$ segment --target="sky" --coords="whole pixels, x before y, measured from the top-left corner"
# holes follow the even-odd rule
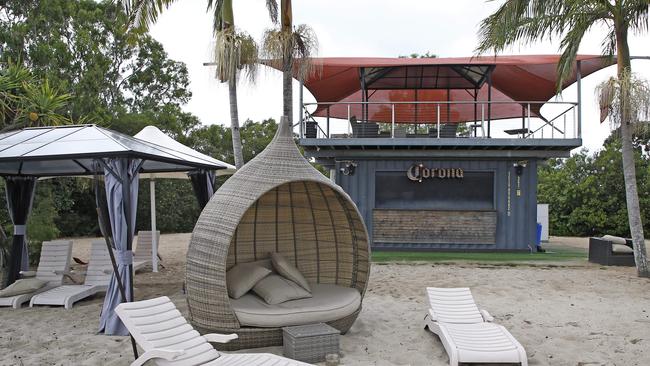
[[[398,2],[385,0],[348,0],[306,1],[293,1],[294,24],[309,24],[319,39],[319,57],[390,57],[429,52],[440,57],[453,57],[472,56],[477,45],[479,25],[482,19],[494,12],[503,1],[465,0],[443,1],[403,0]],[[211,15],[206,13],[206,1],[178,1],[166,10],[151,29],[152,36],[162,43],[170,58],[187,64],[193,98],[183,109],[198,116],[203,124],[230,124],[228,87],[214,79],[214,68],[202,64],[211,61],[213,43]],[[278,119],[282,111],[282,93],[281,72],[261,66],[256,82],[240,81],[238,91],[240,121],[250,120],[259,121],[272,117]],[[616,73],[615,65],[590,75],[582,81],[583,145],[591,151],[599,149],[611,129],[607,122],[600,125],[594,87]],[[259,41],[266,29],[273,27],[263,0],[234,1],[235,24]],[[501,54],[559,54],[559,41],[512,47]],[[594,26],[582,42],[579,54],[600,54],[602,40],[606,34],[603,27]],[[630,35],[631,55],[650,56],[650,35],[641,35]],[[639,60],[632,63],[633,71],[650,80],[650,60]],[[574,84],[563,91],[563,101],[575,101],[578,95]],[[298,83],[294,81],[294,102],[298,101]],[[313,102],[314,98],[305,90],[305,102]]]

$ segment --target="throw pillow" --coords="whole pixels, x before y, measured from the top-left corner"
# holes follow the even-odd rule
[[[612,252],[621,254],[634,253],[634,250],[628,246],[627,245],[619,244],[614,244],[613,242],[612,247]]]
[[[273,265],[276,271],[282,276],[294,282],[310,293],[311,293],[311,288],[307,281],[297,268],[293,265],[284,257],[278,253],[272,253],[271,258]]]
[[[625,245],[626,243],[626,239],[621,237],[609,235],[605,235],[601,238],[604,240],[612,242],[614,244],[621,244]]]
[[[0,291],[0,297],[10,297],[19,295],[32,293],[45,286],[48,282],[37,278],[28,278],[26,279],[20,279],[15,282],[11,285],[1,290]]]
[[[251,262],[247,263],[238,264],[231,268],[226,274],[226,280],[228,293],[231,298],[238,299],[253,288],[260,280],[272,273],[272,271],[256,262]]]
[[[271,305],[282,303],[286,301],[312,297],[311,293],[310,293],[294,282],[287,279],[279,275],[271,274],[260,281],[253,287],[253,291],[267,303]]]

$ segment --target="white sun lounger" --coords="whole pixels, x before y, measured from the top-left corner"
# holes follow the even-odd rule
[[[448,355],[451,366],[456,366],[460,363],[518,363],[523,366],[527,366],[527,358],[525,350],[517,340],[502,326],[492,323],[493,319],[487,311],[479,309],[474,300],[469,288],[439,288],[427,287],[427,294],[430,307],[425,319],[425,326],[439,337]]]
[[[219,334],[207,334],[202,336],[188,323],[168,297],[162,297],[136,302],[123,303],[117,306],[115,311],[135,340],[145,352],[130,365],[139,366],[150,360],[159,365],[187,366],[191,365],[256,366],[289,366],[310,365],[301,362],[270,354],[259,353],[251,354],[225,354],[219,352],[208,342],[225,343],[237,338],[236,334],[223,335]]]
[[[72,241],[66,240],[59,240],[55,241],[47,241],[43,242],[40,257],[39,264],[35,276],[37,278],[48,282],[45,286],[33,293],[25,294],[9,297],[4,297],[0,298],[0,306],[10,306],[16,309],[20,308],[22,304],[28,301],[35,295],[52,289],[62,285],[64,275],[69,269],[72,245]]]
[[[133,263],[133,272],[137,271],[143,268],[147,265],[152,265],[152,247],[153,237],[151,231],[139,231],[137,237],[137,244],[135,248]],[[157,243],[160,244],[160,231],[156,231]]]
[[[92,241],[90,258],[83,285],[66,285],[58,287],[36,295],[31,299],[30,306],[39,305],[50,305],[65,306],[65,309],[70,309],[75,302],[91,296],[98,293],[106,291],[112,275],[112,266],[107,247],[103,239]]]

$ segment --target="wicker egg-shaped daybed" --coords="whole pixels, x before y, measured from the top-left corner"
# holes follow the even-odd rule
[[[274,138],[267,148],[228,179],[214,195],[201,214],[193,232],[187,256],[186,277],[187,298],[191,323],[202,332],[238,333],[238,340],[217,347],[225,349],[253,348],[282,344],[282,326],[253,326],[241,324],[227,291],[226,272],[237,264],[257,261],[268,257],[271,252],[278,252],[297,267],[310,284],[341,288],[357,295],[358,301],[348,315],[325,322],[345,333],[349,329],[361,310],[361,300],[366,289],[369,273],[369,246],[367,229],[355,204],[343,190],[311,166],[300,153],[294,142],[289,124],[284,117]]]

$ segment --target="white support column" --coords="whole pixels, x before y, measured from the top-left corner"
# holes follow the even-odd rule
[[[304,128],[303,123],[304,123],[303,119],[304,113],[304,106],[303,91],[304,87],[303,82],[304,81],[300,80],[299,95],[299,136],[300,138],[304,138]]]
[[[395,106],[394,102],[391,106],[391,138],[394,138],[395,136]]]
[[[578,108],[577,115],[578,113],[577,120],[578,118],[577,125],[577,137],[581,139],[582,130],[581,123],[582,121],[581,116],[582,118],[581,103],[581,61],[577,61],[577,67],[576,71],[577,77],[577,104],[578,102],[577,110]]]
[[[152,175],[150,181],[150,197],[151,219],[152,245],[152,268],[153,272],[158,272],[158,237],[156,234],[157,229],[156,226],[156,212],[155,183],[155,177],[156,176]]]
[[[437,137],[439,140],[440,136],[440,106],[441,105],[437,104]]]

